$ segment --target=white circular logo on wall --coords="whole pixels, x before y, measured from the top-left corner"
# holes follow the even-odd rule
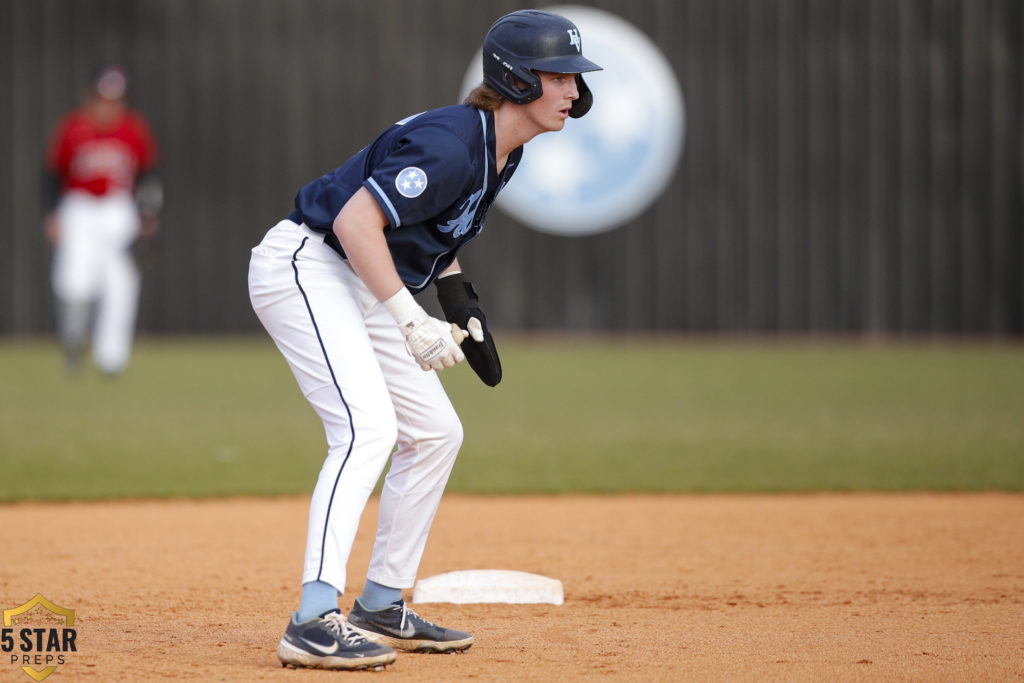
[[[670,64],[652,41],[637,28],[609,12],[581,6],[555,6],[546,9],[571,19],[580,30],[584,56],[601,66],[604,70],[583,75],[594,96],[594,107],[581,119],[568,119],[563,131],[539,135],[527,144],[522,162],[509,184],[501,192],[495,206],[531,227],[546,233],[577,236],[599,233],[621,226],[642,213],[660,196],[672,178],[682,150],[685,131],[685,111],[682,93]],[[472,62],[463,81],[463,97],[482,80],[482,63],[479,54]]]

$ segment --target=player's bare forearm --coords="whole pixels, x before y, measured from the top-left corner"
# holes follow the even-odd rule
[[[384,236],[384,231],[387,221],[375,199],[365,188],[361,188],[343,207],[334,221],[333,228],[344,250],[350,264],[360,278],[379,301],[385,301],[405,286],[396,269]]]
[[[365,285],[389,312],[405,336],[406,348],[423,370],[441,370],[453,366],[465,358],[449,324],[428,315],[405,286],[398,274],[384,235],[387,220],[373,196],[364,188],[360,188],[344,205],[335,219],[333,228],[344,250],[349,263]]]

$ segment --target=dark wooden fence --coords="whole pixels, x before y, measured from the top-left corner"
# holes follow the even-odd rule
[[[1011,0],[626,0],[582,3],[616,12],[648,34],[671,60],[686,96],[688,125],[685,152],[677,175],[658,204],[634,222],[607,234],[578,239],[542,235],[492,211],[487,233],[467,250],[463,261],[480,288],[495,326],[511,329],[876,332],[1019,334],[1024,328],[1022,209],[1024,2]],[[356,152],[384,125],[407,114],[454,102],[464,69],[490,23],[517,4],[465,0],[0,0],[0,72],[4,83],[0,150],[0,332],[46,332],[53,326],[48,249],[40,234],[39,170],[49,129],[78,100],[87,73],[100,61],[118,59],[134,73],[133,102],[149,116],[162,142],[167,202],[162,235],[144,259],[145,275],[140,328],[147,331],[232,331],[257,329],[245,290],[248,250],[289,208],[295,188]]]

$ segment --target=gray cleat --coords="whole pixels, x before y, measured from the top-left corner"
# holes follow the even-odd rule
[[[442,653],[463,651],[469,648],[474,642],[473,636],[464,632],[440,627],[425,620],[407,606],[402,600],[380,610],[372,611],[365,608],[357,597],[349,616],[349,625],[369,639],[404,651]]]
[[[375,668],[379,671],[396,660],[396,652],[391,648],[368,640],[352,629],[338,610],[332,610],[321,617],[298,623],[294,612],[286,631],[277,648],[277,654],[283,666],[352,670]]]

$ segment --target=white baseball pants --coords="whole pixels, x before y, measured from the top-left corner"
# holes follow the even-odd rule
[[[323,242],[323,235],[286,219],[271,229],[252,251],[249,274],[250,297],[255,312],[292,369],[301,390],[323,422],[329,450],[312,495],[302,582],[319,580],[345,591],[346,566],[363,510],[391,454],[392,461],[380,498],[379,523],[367,577],[383,586],[412,588],[435,513],[463,438],[462,426],[435,371],[424,372],[407,352],[403,336],[388,311],[378,302],[346,262]]]
[[[92,353],[100,370],[113,373],[124,369],[130,356],[139,296],[140,277],[130,251],[131,246],[138,236],[140,224],[135,202],[129,193],[122,192],[100,197],[74,190],[63,197],[58,207],[57,219],[59,232],[54,254],[52,284],[59,306],[58,312],[60,333],[65,343],[74,346],[84,342],[89,320],[87,312],[92,305],[96,306],[93,328]]]

